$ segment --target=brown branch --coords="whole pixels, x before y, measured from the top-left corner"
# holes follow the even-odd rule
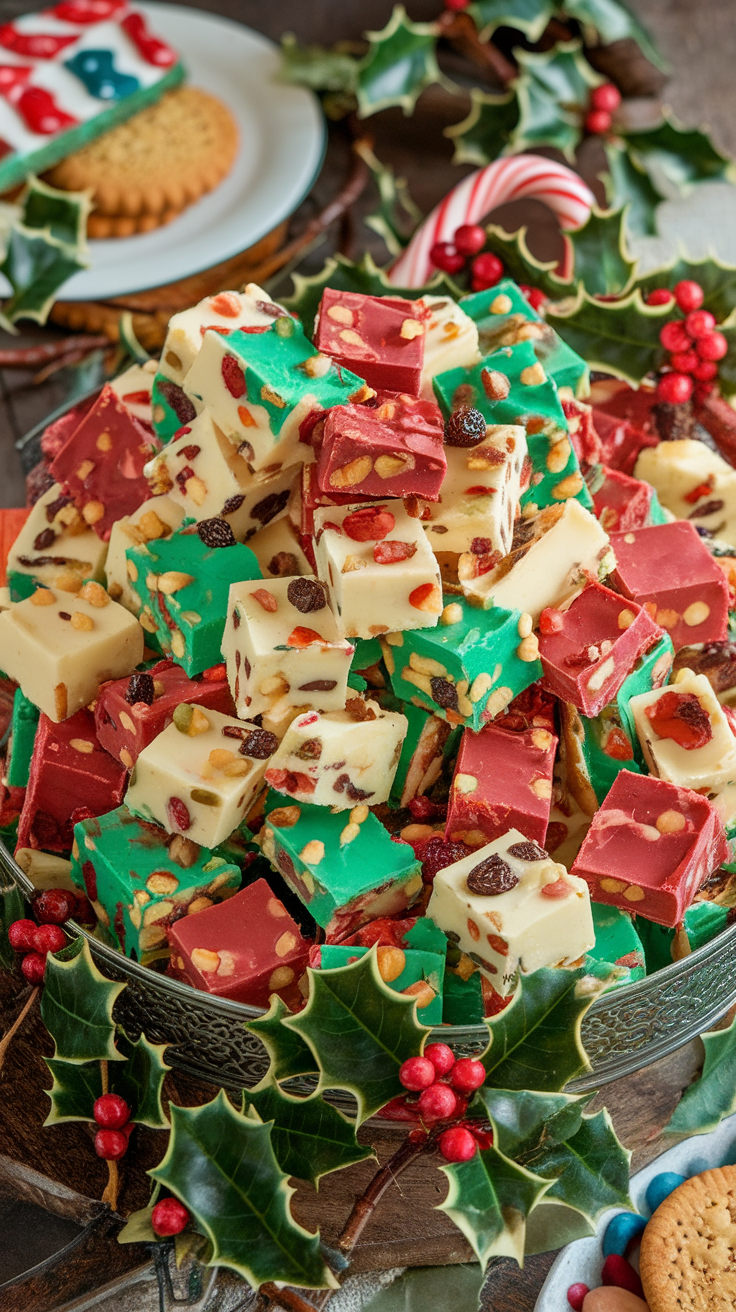
[[[518,71],[516,67],[491,40],[481,41],[473,20],[468,13],[445,11],[438,20],[440,35],[449,41],[459,52],[467,57],[478,67],[490,73],[506,87],[517,77]]]
[[[438,1132],[433,1132],[424,1139],[413,1143],[409,1135],[389,1160],[375,1175],[362,1195],[357,1199],[338,1239],[336,1246],[338,1250],[347,1256],[352,1251],[381,1199],[393,1183],[413,1162],[418,1156],[434,1147]]]
[[[707,430],[723,458],[732,466],[736,466],[736,412],[715,390],[701,404],[695,403],[695,419]]]
[[[0,1042],[0,1070],[2,1070],[6,1055],[13,1038],[20,1028],[31,1009],[36,998],[40,991],[40,986],[36,986],[32,991],[23,1008],[15,1021]]]
[[[285,1309],[289,1312],[317,1312],[315,1305],[307,1301],[291,1288],[281,1288],[270,1281],[260,1286],[259,1293],[267,1299],[266,1307],[274,1305]]]
[[[102,1096],[106,1095],[109,1091],[109,1070],[108,1061],[105,1059],[101,1059],[100,1064],[101,1078]]]
[[[46,365],[73,352],[81,351],[86,354],[92,350],[109,347],[109,340],[106,336],[77,334],[50,342],[28,347],[9,348],[0,350],[0,368],[19,368],[23,369]]]

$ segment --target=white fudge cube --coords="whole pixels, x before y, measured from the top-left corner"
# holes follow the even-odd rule
[[[518,522],[512,551],[496,567],[477,575],[478,558],[470,554],[459,561],[458,573],[464,594],[487,609],[496,606],[531,613],[535,626],[542,610],[550,606],[557,606],[581,588],[587,576],[602,579],[611,571],[615,563],[608,536],[594,516],[572,498],[563,504],[547,507],[532,518]]]
[[[435,400],[431,381],[436,375],[455,368],[469,368],[481,359],[477,325],[458,304],[448,297],[427,295],[414,302],[415,310],[422,310],[423,314],[417,316],[425,323],[424,358],[420,386],[420,394],[424,399]]]
[[[281,517],[267,524],[248,539],[248,545],[256,556],[264,578],[277,578],[304,575],[312,575],[312,568],[300,544],[295,527],[289,518]]]
[[[708,529],[711,534],[736,546],[736,470],[717,453],[694,438],[662,442],[654,448],[645,448],[639,456],[634,471],[636,477],[648,481],[655,489],[662,505],[676,517]]]
[[[315,512],[317,575],[327,584],[340,631],[344,636],[368,638],[391,631],[437,626],[442,609],[442,593],[438,566],[419,519],[409,516],[400,500],[392,500],[369,506],[324,507]],[[365,536],[374,531],[381,536]]]
[[[153,419],[151,395],[154,380],[158,366],[156,360],[149,360],[142,365],[134,364],[109,382],[111,389],[135,418],[152,426]]]
[[[160,373],[180,386],[201,348],[204,333],[208,327],[217,327],[228,332],[247,327],[255,327],[272,323],[275,315],[283,313],[268,294],[255,283],[248,283],[243,292],[228,291],[205,298],[196,305],[171,317],[159,366]]]
[[[719,789],[729,782],[736,782],[736,741],[725,713],[705,675],[698,675],[687,669],[680,669],[671,685],[631,697],[630,703],[637,733],[647,765],[651,773],[669,782],[698,791]],[[661,736],[646,711],[665,698],[672,702],[672,694],[687,697],[689,703],[675,708],[674,722],[669,729],[673,736]],[[702,735],[711,734],[702,746],[682,745],[675,737],[696,736],[702,729]],[[663,718],[668,702],[661,712]],[[672,719],[671,713],[667,710],[667,718]]]
[[[84,579],[102,580],[108,547],[86,523],[60,484],[54,484],[34,505],[28,518],[10,550],[7,566],[8,571],[33,577],[46,585],[59,587],[59,579],[64,590],[78,589]]]
[[[357,697],[349,699],[347,709],[320,715],[315,710],[296,717],[289,726],[266,771],[266,780],[271,787],[298,801],[344,810],[364,802],[372,806],[387,801],[408,727],[408,720],[402,714],[382,710],[378,703]]]
[[[222,646],[231,690],[238,715],[248,719],[263,713],[271,714],[276,706],[338,710],[344,709],[347,692],[347,680],[354,647],[341,637],[323,585],[313,577],[267,579],[267,587],[255,581],[232,584],[229,594],[228,612]]]
[[[163,495],[148,499],[130,515],[117,520],[112,526],[105,565],[107,585],[110,596],[135,615],[139,614],[142,605],[139,595],[131,588],[125,551],[130,547],[167,537],[181,526],[184,518],[184,509],[169,497]]]
[[[522,471],[527,449],[525,429],[517,425],[489,426],[482,442],[468,449],[446,445],[447,471],[437,503],[421,501],[421,520],[433,551],[437,553],[468,553],[474,539],[482,538],[490,540],[489,551],[498,551],[503,557],[511,551],[514,522],[518,509]]]
[[[131,674],[143,658],[144,636],[138,621],[123,607],[112,601],[99,583],[89,582],[76,594],[50,589],[39,589],[30,597],[0,614],[0,663],[10,677],[19,683],[24,695],[55,722],[63,721],[94,699],[102,682]]]
[[[427,914],[479,967],[498,993],[505,996],[514,990],[518,971],[527,974],[544,967],[576,966],[595,942],[588,883],[573,875],[514,828],[468,856],[436,873]]]
[[[138,755],[124,802],[136,816],[159,823],[170,832],[185,834],[187,838],[208,848],[223,842],[243,820],[259,789],[270,753],[276,747],[276,739],[255,726],[250,726],[214,710],[185,705],[177,710],[176,719]]]

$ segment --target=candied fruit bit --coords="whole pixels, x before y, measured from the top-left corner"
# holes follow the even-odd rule
[[[322,643],[324,640],[322,636],[314,630],[310,628],[302,626],[296,626],[292,631],[287,639],[287,645],[291,647],[300,648],[306,647],[316,642]]]
[[[167,803],[167,815],[172,828],[184,832],[191,826],[191,819],[188,809],[182,800],[176,797],[171,797]]]
[[[445,443],[452,446],[467,447],[476,445],[486,437],[486,421],[480,411],[473,407],[463,407],[453,411],[448,418],[445,425]]]
[[[232,355],[225,354],[222,359],[221,370],[223,380],[230,395],[237,399],[245,395],[246,391],[246,382],[244,373],[236,358]]]
[[[305,614],[322,610],[326,605],[326,595],[324,585],[314,579],[300,577],[292,580],[289,584],[287,590],[287,599],[300,613]]]
[[[218,517],[214,517],[197,523],[197,532],[203,544],[209,548],[228,547],[237,544],[231,525],[225,520]]]
[[[250,594],[266,612],[275,613],[278,608],[278,603],[276,598],[273,593],[264,588],[260,588],[255,590]]]
[[[376,564],[390,565],[409,559],[417,552],[416,544],[392,540],[379,542],[373,547],[373,558]]]
[[[467,879],[467,887],[469,892],[479,895],[488,896],[494,896],[513,889],[520,882],[520,878],[497,853],[493,853],[472,869]]]
[[[409,602],[412,607],[416,609],[425,611],[441,609],[441,600],[439,605],[435,605],[435,601],[439,592],[437,585],[430,583],[426,583],[420,585],[409,594]]]
[[[139,703],[144,703],[149,706],[153,704],[155,695],[154,680],[148,672],[138,672],[131,675],[125,694],[125,701],[132,705]]]
[[[343,531],[351,540],[360,542],[377,541],[384,539],[395,527],[395,518],[392,513],[379,506],[367,506],[353,512],[344,519],[342,526]]]
[[[709,716],[702,706],[695,694],[667,691],[651,705],[645,708],[645,715],[660,738],[670,739],[686,750],[694,750],[702,747],[710,741],[713,735]]]
[[[561,878],[543,886],[540,890],[541,894],[549,898],[556,899],[567,897],[572,891],[569,885],[565,879]]]
[[[629,740],[623,729],[616,725],[612,725],[602,743],[602,749],[606,755],[615,760],[627,761],[633,759],[633,749]]]

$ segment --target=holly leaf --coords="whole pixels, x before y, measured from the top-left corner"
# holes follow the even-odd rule
[[[337,49],[314,44],[303,46],[299,44],[293,34],[287,33],[281,39],[281,63],[279,71],[280,80],[293,84],[305,86],[315,91],[334,91],[354,93],[357,88],[359,60]]]
[[[566,235],[574,250],[574,281],[583,283],[587,292],[593,295],[621,294],[631,281],[637,262],[630,256],[626,242],[626,209],[604,211],[593,205],[589,218],[582,227]]]
[[[405,1060],[420,1053],[429,1029],[417,1022],[415,1001],[389,989],[378,973],[375,947],[352,965],[328,970],[308,970],[310,993],[307,1004],[301,1012],[284,1020],[283,1024],[305,1040],[314,1053],[320,1068],[319,1088],[343,1088],[355,1095],[358,1105],[358,1125],[403,1091],[397,1072]]]
[[[491,1043],[482,1058],[487,1072],[487,1084],[493,1087],[507,1089],[529,1089],[541,1092],[556,1092],[577,1075],[590,1067],[580,1036],[582,1018],[595,997],[583,968],[576,970],[542,968],[527,976],[522,976],[512,1002],[496,1017],[487,1021]]]
[[[513,84],[518,97],[520,114],[518,126],[512,135],[512,147],[515,154],[532,146],[547,145],[557,148],[572,162],[582,134],[582,124],[592,86],[601,84],[602,80],[585,60],[580,41],[557,44],[548,52],[534,53],[517,49],[514,53],[520,68],[520,75]]]
[[[367,142],[356,143],[355,148],[370,170],[379,193],[380,202],[378,210],[365,217],[364,222],[382,238],[390,254],[396,256],[402,252],[408,242],[412,232],[421,220],[422,214],[411,198],[405,178],[397,178],[392,168],[381,163]]]
[[[126,985],[111,982],[101,974],[94,962],[87,941],[79,939],[67,950],[70,955],[57,954],[48,956],[41,1005],[41,1016],[55,1043],[55,1058],[73,1062],[105,1061],[124,1061],[124,1056],[115,1046],[115,1026],[112,1019],[113,1005]]]
[[[222,1089],[211,1103],[195,1108],[171,1107],[172,1126],[166,1157],[149,1174],[176,1195],[190,1211],[197,1227],[212,1243],[212,1264],[230,1268],[256,1288],[265,1282],[275,1280],[307,1288],[331,1288],[337,1285],[321,1254],[318,1234],[311,1234],[292,1219],[289,1204],[293,1191],[278,1164],[271,1141],[271,1128],[234,1110]]]
[[[637,288],[616,302],[597,301],[580,285],[576,297],[568,303],[548,307],[547,320],[565,341],[586,360],[592,370],[607,372],[624,379],[636,388],[647,374],[657,369],[666,358],[658,338],[663,322],[671,316],[671,305],[647,306]]]
[[[626,226],[629,233],[637,235],[656,235],[655,211],[662,198],[643,166],[632,158],[624,142],[613,140],[604,143],[608,167],[602,178],[606,187],[607,199],[612,208],[618,209],[627,205]]]
[[[51,1102],[51,1108],[44,1122],[44,1127],[70,1121],[81,1121],[88,1122],[92,1121],[94,1101],[102,1095],[102,1079],[99,1061],[83,1062],[74,1062],[62,1059],[51,1058],[45,1059],[53,1077],[52,1088],[46,1092]]]
[[[665,1133],[691,1135],[703,1134],[712,1130],[726,1117],[736,1111],[736,1020],[726,1029],[701,1035],[705,1051],[705,1058],[701,1076],[686,1089],[669,1122],[665,1127]]]
[[[90,195],[86,192],[69,192],[53,188],[32,175],[22,196],[22,222],[26,227],[47,232],[54,240],[71,247],[77,247],[82,251],[86,251],[87,222],[92,206]]]
[[[81,258],[74,248],[53,238],[49,232],[41,232],[19,223],[10,232],[5,256],[0,269],[11,285],[13,293],[3,306],[2,317],[6,326],[22,318],[32,319],[41,324],[45,323],[60,287],[78,270],[87,266],[87,261]]]
[[[514,90],[498,95],[488,94],[475,87],[470,90],[471,108],[465,119],[444,129],[444,134],[455,142],[453,164],[470,163],[483,166],[497,159],[507,147],[513,133],[518,126],[520,114],[518,98]]]
[[[126,1223],[118,1234],[117,1239],[118,1244],[145,1243],[156,1243],[159,1238],[153,1230],[151,1219],[153,1209],[159,1190],[157,1186],[148,1205],[144,1208],[139,1209],[128,1216]]]
[[[508,1157],[528,1164],[527,1157],[538,1151],[541,1141],[550,1146],[564,1142],[579,1130],[584,1110],[594,1095],[575,1095],[560,1093],[539,1093],[524,1089],[514,1090],[495,1088],[484,1085],[478,1095],[493,1126],[494,1145]]]
[[[586,45],[609,45],[619,40],[630,38],[634,40],[648,60],[658,68],[664,69],[666,65],[645,29],[631,13],[616,0],[562,0],[561,11],[577,19],[581,25]]]
[[[390,106],[400,105],[407,116],[412,113],[417,99],[426,86],[441,80],[435,50],[439,29],[437,23],[415,23],[408,19],[403,5],[395,5],[387,26],[379,32],[368,32],[369,49],[358,69],[357,92],[359,117],[364,118]]]
[[[719,152],[707,134],[699,129],[687,129],[678,124],[672,115],[665,112],[661,124],[653,128],[627,132],[626,137],[627,147],[633,159],[649,173],[654,186],[659,190],[658,174],[682,191],[701,181],[718,179],[734,181],[734,162]]]
[[[529,251],[526,240],[528,228],[524,227],[512,235],[499,226],[491,224],[486,229],[487,237],[486,248],[499,256],[504,264],[507,275],[516,282],[537,287],[553,301],[569,295],[572,289],[571,283],[558,277],[554,271],[558,266],[557,261],[541,262]]]
[[[706,257],[701,260],[692,260],[682,250],[677,260],[667,266],[653,270],[642,277],[636,279],[635,286],[639,289],[644,300],[652,290],[664,287],[672,290],[680,280],[694,280],[702,287],[704,295],[703,307],[712,312],[718,324],[722,324],[736,308],[736,267],[721,262],[718,258]]]
[[[9,971],[16,970],[18,957],[10,945],[8,938],[8,928],[15,921],[26,917],[26,906],[23,898],[18,888],[14,883],[0,890],[0,968]]]
[[[273,1122],[271,1142],[277,1160],[286,1175],[309,1181],[318,1189],[321,1177],[375,1155],[372,1149],[357,1143],[355,1125],[316,1093],[307,1098],[293,1098],[281,1091],[276,1083],[270,1080],[243,1095],[248,1106],[255,1109],[262,1122]]]
[[[110,1071],[110,1085],[112,1091],[124,1098],[131,1110],[131,1120],[154,1129],[167,1129],[170,1122],[164,1111],[161,1098],[163,1083],[166,1073],[170,1068],[163,1058],[166,1046],[151,1043],[143,1034],[133,1043],[122,1031],[118,1031],[118,1049],[126,1059],[125,1063],[115,1067]]]
[[[400,297],[407,299],[417,299],[427,294],[447,296],[456,301],[464,294],[446,275],[438,274],[422,287],[406,289],[391,284],[383,270],[378,268],[370,254],[365,254],[358,264],[340,255],[328,258],[321,272],[311,276],[292,274],[295,290],[291,297],[282,298],[282,303],[300,316],[307,334],[312,336],[314,321],[324,288],[328,286],[337,290],[362,292],[369,295]]]
[[[529,42],[533,44],[539,40],[547,25],[559,6],[549,0],[477,0],[467,8],[478,29],[480,40],[485,43],[499,26],[509,27],[523,32]]]
[[[269,1075],[278,1082],[302,1075],[318,1073],[318,1065],[311,1050],[301,1037],[282,1024],[283,1019],[292,1014],[281,998],[274,993],[269,1010],[264,1016],[245,1024],[245,1028],[258,1036],[262,1040],[271,1060]]]
[[[509,1159],[494,1146],[484,1151],[478,1151],[470,1161],[440,1167],[449,1180],[450,1189],[446,1200],[436,1209],[445,1211],[469,1241],[484,1271],[492,1256],[512,1256],[519,1265],[523,1265],[526,1218],[553,1182],[542,1179]]]

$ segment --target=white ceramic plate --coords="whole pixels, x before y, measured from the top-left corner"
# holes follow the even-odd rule
[[[631,1196],[636,1210],[648,1217],[650,1213],[645,1200],[646,1189],[653,1177],[665,1171],[677,1172],[687,1178],[712,1167],[736,1163],[736,1116],[730,1116],[710,1133],[689,1138],[670,1149],[631,1179]],[[603,1262],[602,1249],[602,1237],[608,1222],[620,1209],[611,1209],[602,1216],[596,1236],[579,1240],[564,1247],[551,1268],[535,1305],[535,1312],[571,1312],[566,1295],[571,1283],[582,1282],[593,1288],[600,1284],[600,1273]]]
[[[164,228],[125,239],[90,242],[91,267],[74,275],[60,293],[64,300],[101,300],[169,283],[225,260],[248,248],[294,210],[310,187],[323,159],[325,139],[324,122],[319,102],[311,92],[275,81],[279,60],[278,48],[261,34],[218,16],[172,4],[144,3],[137,6],[149,17],[151,28],[178,51],[187,70],[189,84],[214,93],[226,103],[240,125],[240,148],[232,172],[218,187]]]

